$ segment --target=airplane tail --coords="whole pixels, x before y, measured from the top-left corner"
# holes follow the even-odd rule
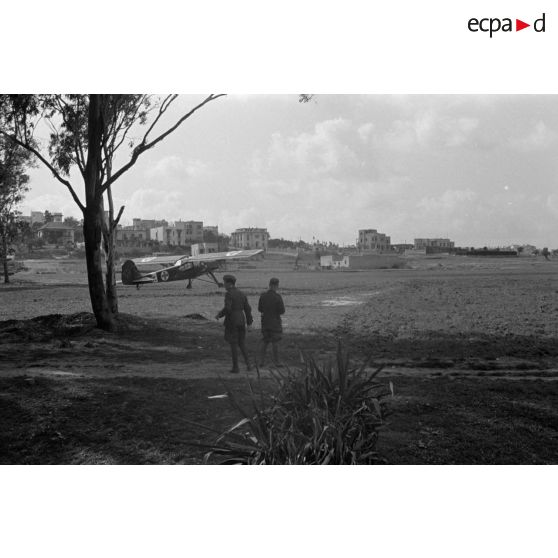
[[[135,264],[132,260],[126,260],[122,266],[122,283],[125,285],[132,285],[137,280],[141,278],[141,275],[138,270]]]

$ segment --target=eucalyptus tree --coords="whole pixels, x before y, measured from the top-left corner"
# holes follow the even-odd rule
[[[196,112],[207,104],[222,96],[222,94],[211,94],[179,117],[169,126],[162,126],[163,118],[179,95],[155,97],[149,95],[99,94],[75,95],[6,95],[12,108],[8,125],[0,133],[36,156],[53,174],[58,181],[65,186],[83,215],[83,227],[90,298],[98,327],[113,331],[118,310],[114,254],[116,228],[125,206],[121,206],[116,213],[111,190],[115,182],[135,165],[141,155],[161,142]],[[36,137],[37,127],[41,119],[50,127],[50,138],[47,146],[41,145]],[[74,177],[76,173],[83,186],[83,196],[79,196]],[[124,156],[126,162],[116,167],[116,154]],[[106,258],[106,276],[103,276],[102,261],[103,247]],[[108,220],[105,216],[105,201],[108,206]]]
[[[8,250],[10,244],[20,232],[21,226],[20,214],[17,208],[28,189],[29,176],[25,172],[31,164],[31,154],[25,149],[4,137],[0,135],[0,249],[2,269],[5,283],[9,283],[8,260]],[[0,119],[2,118],[1,105],[0,107]]]

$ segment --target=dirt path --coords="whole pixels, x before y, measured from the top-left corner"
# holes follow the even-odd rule
[[[14,377],[18,376],[83,379],[93,378],[106,379],[125,377],[192,379],[229,378],[230,360],[229,349],[222,337],[222,324],[200,317],[142,318],[124,315],[125,328],[119,334],[109,334],[96,329],[91,314],[84,313],[73,316],[50,316],[22,321],[0,322],[0,377]],[[503,358],[458,360],[445,358],[419,358],[404,345],[396,345],[392,339],[385,341],[393,347],[386,353],[385,348],[379,347],[371,362],[370,372],[381,365],[385,367],[382,375],[392,377],[462,377],[554,380],[558,379],[558,368],[549,361]],[[333,358],[337,340],[330,330],[308,334],[287,333],[282,342],[282,353],[285,364],[293,369],[297,367],[301,350],[312,352],[322,360]],[[252,356],[256,355],[259,332],[254,328],[248,335],[248,347]],[[259,373],[254,369],[249,372],[243,367],[241,377],[256,379]],[[268,367],[263,367],[258,371],[263,378],[269,377],[273,374]],[[358,362],[364,360],[364,353],[357,351],[353,352],[353,361]]]

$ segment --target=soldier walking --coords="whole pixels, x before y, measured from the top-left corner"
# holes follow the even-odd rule
[[[225,330],[225,340],[230,344],[232,357],[232,366],[231,373],[239,373],[238,356],[238,350],[239,348],[249,372],[251,368],[245,344],[246,330],[246,325],[250,326],[253,321],[251,309],[246,296],[236,286],[236,278],[232,275],[224,275],[223,280],[226,291],[223,309],[215,316],[217,320],[225,316],[224,324]]]
[[[259,297],[258,309],[261,314],[261,324],[262,338],[260,345],[259,365],[264,366],[268,344],[271,343],[272,347],[272,354],[274,365],[279,366],[278,344],[282,337],[282,322],[281,317],[285,312],[285,307],[281,295],[277,292],[279,287],[279,279],[275,278],[271,278],[269,282],[269,289]]]

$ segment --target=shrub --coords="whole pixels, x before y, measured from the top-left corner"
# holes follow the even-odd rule
[[[251,393],[250,410],[244,409],[228,389],[229,400],[243,417],[240,421],[219,436],[206,457],[206,462],[217,455],[223,463],[264,464],[366,464],[382,462],[376,451],[379,432],[386,414],[386,398],[392,391],[392,384],[388,386],[375,381],[381,367],[371,374],[366,371],[367,360],[359,367],[351,367],[349,357],[339,343],[336,359],[320,364],[310,355],[302,355],[302,366],[296,371],[289,370],[284,374],[273,372],[278,385],[278,390],[267,405],[261,386],[258,395],[249,381]]]

